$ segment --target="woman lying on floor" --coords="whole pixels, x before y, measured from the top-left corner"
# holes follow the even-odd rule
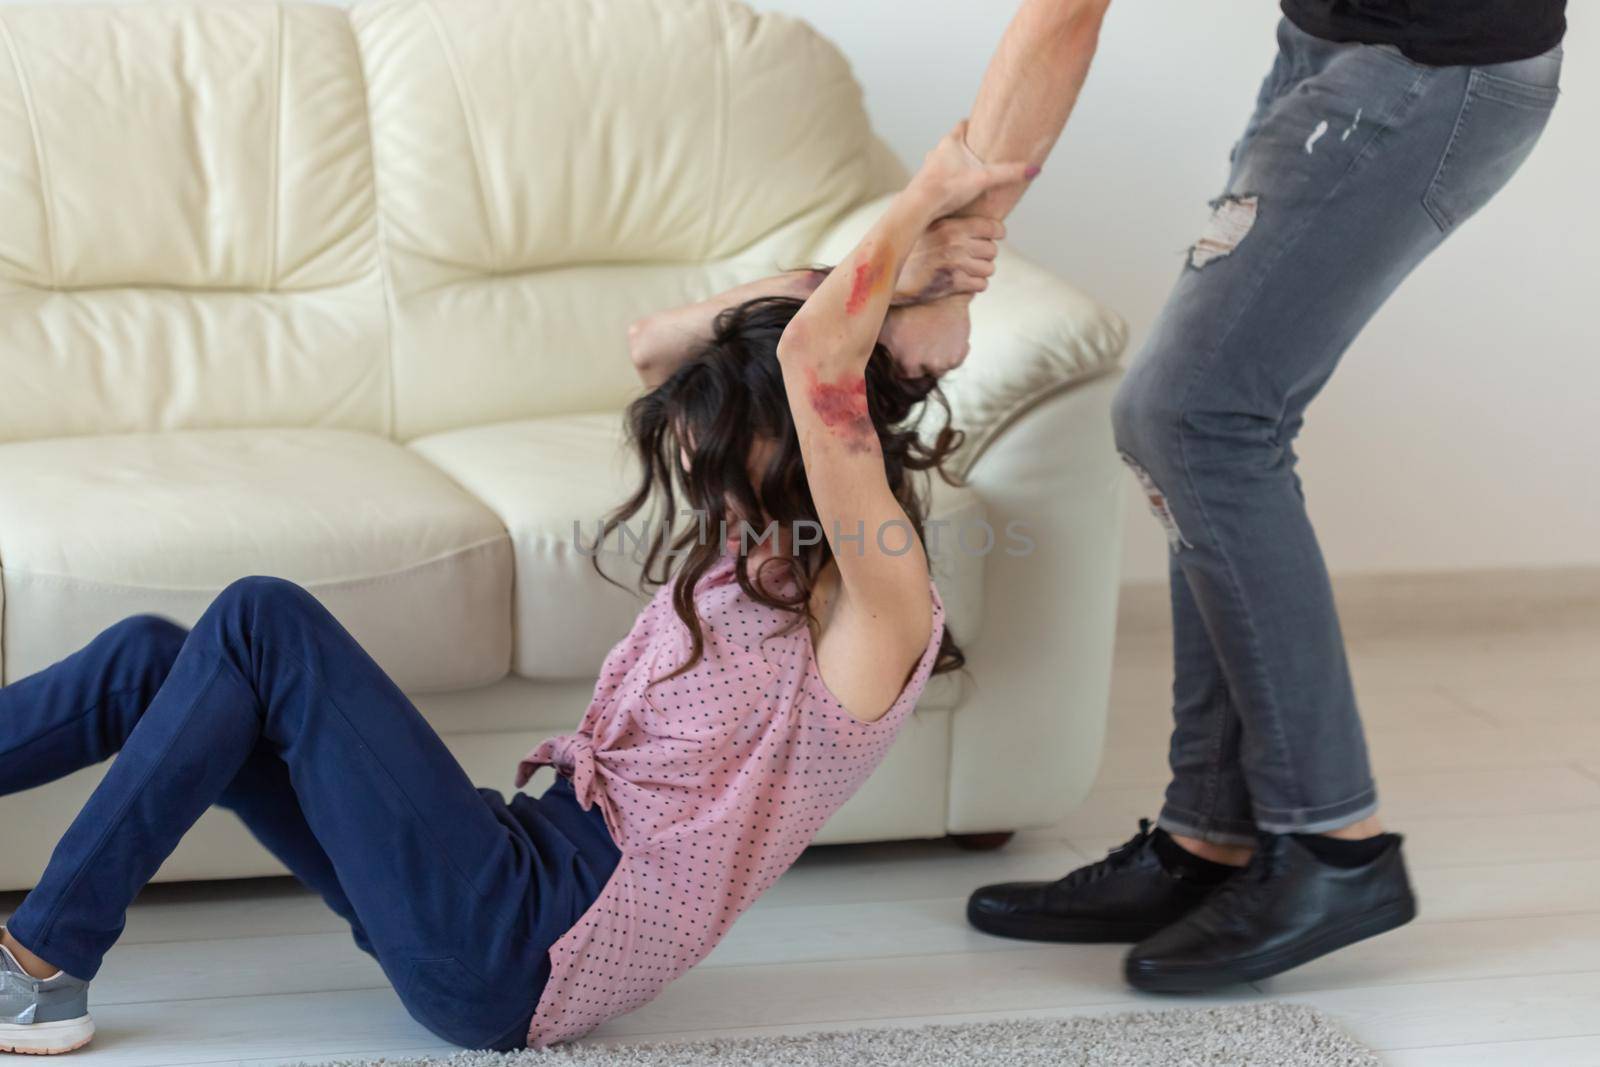
[[[376,956],[409,1012],[440,1037],[464,1046],[509,1049],[572,1038],[646,1002],[710,951],[735,919],[785,870],[881,760],[932,673],[959,665],[920,540],[923,511],[912,475],[938,466],[956,441],[949,431],[925,445],[914,428],[933,379],[903,377],[878,339],[898,288],[975,290],[994,255],[980,222],[941,241],[968,251],[942,259],[928,229],[994,187],[1026,180],[1023,165],[982,166],[965,150],[959,129],[932,150],[922,168],[837,271],[785,276],[661,318],[635,335],[636,354],[650,391],[626,415],[646,474],[638,491],[612,518],[622,523],[654,502],[668,515],[682,503],[710,517],[670,544],[660,530],[645,568],[662,586],[605,664],[577,732],[544,742],[521,763],[519,787],[539,765],[556,766],[559,780],[540,799],[476,789],[411,703],[311,594],[280,578],[246,577],[225,588],[190,631],[150,615],[128,618],[54,666],[0,690],[0,794],[29,789],[120,752],[4,932],[0,963],[0,1049],[50,1054],[83,1046],[92,1034],[86,987],[124,926],[126,908],[204,810],[215,803],[235,811],[263,844],[351,925],[357,945]],[[777,540],[741,537],[740,522],[759,533],[776,523]],[[901,277],[918,241],[920,278]],[[792,536],[803,520],[830,540]]]

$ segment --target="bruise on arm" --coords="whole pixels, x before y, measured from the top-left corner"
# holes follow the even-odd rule
[[[830,382],[821,380],[815,367],[807,366],[805,370],[808,402],[822,424],[852,453],[868,453],[878,446],[878,438],[869,414],[865,378],[858,372],[847,373]]]
[[[870,300],[888,281],[895,264],[894,249],[880,242],[869,255],[859,260],[854,269],[851,288],[845,303],[846,315],[856,315],[864,309]]]

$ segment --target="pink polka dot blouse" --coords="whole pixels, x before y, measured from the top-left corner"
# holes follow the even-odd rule
[[[523,759],[517,783],[520,787],[538,766],[551,765],[570,779],[583,809],[599,804],[622,860],[592,907],[550,950],[551,973],[532,1020],[528,1043],[536,1048],[582,1035],[605,1021],[643,1005],[710,952],[738,917],[795,861],[826,820],[858,789],[883,758],[934,670],[943,630],[943,609],[935,588],[931,640],[898,698],[882,718],[871,724],[852,717],[831,693],[818,672],[811,636],[805,627],[774,637],[790,617],[745,596],[735,577],[736,555],[726,554],[698,583],[694,598],[704,631],[704,657],[685,673],[649,686],[687,659],[691,637],[671,605],[670,583],[659,591],[603,665],[593,699],[576,732],[546,740]]]

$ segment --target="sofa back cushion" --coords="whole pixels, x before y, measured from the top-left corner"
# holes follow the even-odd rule
[[[387,342],[363,83],[346,13],[321,5],[209,2],[120,6],[0,5],[0,440],[66,434],[251,425],[321,425],[386,432],[389,428]]]
[[[351,10],[368,81],[384,249],[393,289],[396,433],[403,439],[450,428],[519,417],[614,409],[638,388],[625,354],[629,319],[777,266],[795,266],[825,223],[895,179],[861,107],[859,90],[839,52],[802,23],[724,0],[374,0]]]
[[[630,319],[781,267],[798,266],[829,221],[896,182],[900,169],[871,133],[857,87],[840,53],[801,22],[725,0],[383,0],[353,6],[206,0],[115,5],[0,4],[0,441],[74,434],[273,425],[362,429],[403,438],[502,419],[615,409],[638,389],[625,353]]]

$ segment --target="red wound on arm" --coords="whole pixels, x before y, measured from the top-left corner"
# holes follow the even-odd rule
[[[877,437],[869,414],[865,378],[852,375],[834,382],[824,382],[819,380],[814,370],[808,370],[808,399],[813,409],[824,424],[838,435],[845,438],[853,449],[864,451]]]
[[[846,314],[851,315],[859,313],[887,277],[891,265],[887,248],[879,247],[870,257],[857,263],[853,271],[852,287],[845,304]]]

